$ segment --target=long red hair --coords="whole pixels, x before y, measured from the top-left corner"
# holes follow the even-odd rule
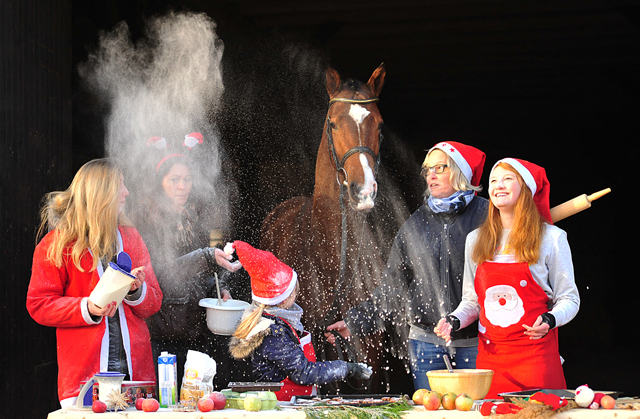
[[[521,190],[520,194],[516,202],[514,223],[506,243],[513,249],[517,261],[526,262],[530,265],[535,263],[539,260],[540,248],[545,228],[545,220],[539,213],[535,204],[532,193],[518,172],[510,165],[506,163],[499,163],[496,167],[501,167],[516,174]],[[472,253],[472,259],[478,265],[486,261],[493,259],[496,249],[500,242],[503,231],[499,210],[490,202],[487,218],[479,228],[478,239]]]

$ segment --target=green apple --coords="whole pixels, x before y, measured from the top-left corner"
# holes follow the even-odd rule
[[[260,398],[256,395],[247,395],[244,399],[244,409],[248,411],[260,411],[262,407],[262,402]]]
[[[457,396],[455,393],[451,392],[447,392],[442,396],[441,403],[444,409],[447,410],[452,410],[456,409],[455,402],[455,400]]]
[[[473,406],[473,399],[465,393],[460,393],[455,400],[455,405],[457,410],[464,411],[470,411]]]

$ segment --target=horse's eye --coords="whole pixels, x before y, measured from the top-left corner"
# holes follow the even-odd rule
[[[337,129],[337,127],[336,123],[332,122],[329,122],[329,125],[331,129]]]

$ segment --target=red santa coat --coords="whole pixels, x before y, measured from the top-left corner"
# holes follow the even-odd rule
[[[81,381],[90,379],[95,373],[106,370],[109,342],[106,321],[103,317],[96,324],[88,313],[86,300],[98,281],[101,268],[92,272],[93,256],[87,251],[79,262],[84,272],[77,269],[69,256],[60,268],[46,260],[46,253],[56,234],[55,230],[48,233],[36,247],[33,259],[32,273],[27,296],[27,309],[34,320],[40,324],[57,328],[58,393],[60,401],[76,397],[79,393]],[[135,381],[152,381],[156,379],[148,329],[144,320],[158,311],[161,306],[162,294],[154,273],[146,246],[136,228],[120,226],[119,249],[129,254],[134,268],[144,266],[145,277],[140,298],[135,301],[124,300],[119,310],[123,342],[127,356],[131,379]],[[70,245],[64,252],[70,252]]]

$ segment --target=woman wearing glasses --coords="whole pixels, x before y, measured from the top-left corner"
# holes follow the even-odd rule
[[[487,200],[477,196],[486,155],[476,148],[455,142],[442,142],[430,149],[422,165],[422,174],[427,184],[425,203],[407,220],[396,235],[380,287],[376,289],[370,299],[349,310],[344,319],[328,327],[346,337],[352,334],[364,336],[389,327],[394,324],[401,340],[396,348],[407,348],[415,388],[430,388],[426,374],[428,370],[445,369],[443,354],[450,354],[457,368],[474,368],[477,351],[477,330],[472,327],[454,333],[449,345],[433,331],[439,320],[456,307],[461,300],[465,241],[467,234],[475,229],[484,221],[488,205]],[[328,335],[329,342],[334,342],[333,336]]]

